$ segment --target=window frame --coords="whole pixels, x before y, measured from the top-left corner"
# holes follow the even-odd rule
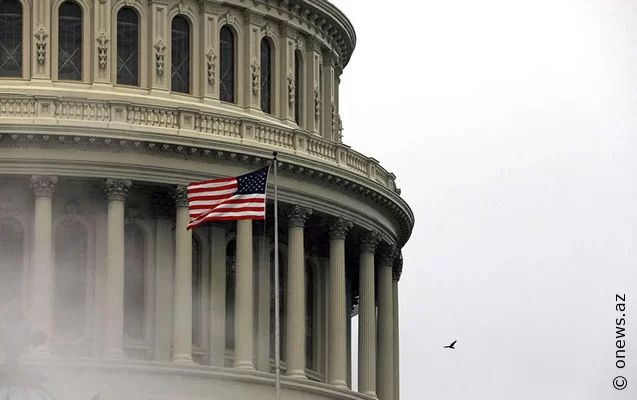
[[[120,86],[134,88],[138,88],[142,87],[143,76],[142,71],[144,71],[144,62],[141,54],[143,50],[142,47],[144,43],[143,38],[144,33],[143,31],[142,16],[139,10],[133,5],[124,4],[115,10],[114,15],[114,24],[115,28],[113,31],[115,42],[114,51],[115,55],[113,64],[114,70],[112,79],[115,85]],[[119,42],[118,38],[119,32],[119,13],[124,10],[130,10],[135,13],[137,20],[137,84],[134,85],[125,83],[118,82],[119,56]]]
[[[169,87],[169,91],[174,94],[189,95],[194,95],[195,93],[194,86],[195,88],[195,83],[193,66],[194,52],[193,53],[194,45],[195,31],[193,21],[186,15],[182,14],[178,14],[173,16],[170,20],[170,63],[169,62],[170,67]],[[188,65],[187,69],[188,73],[187,90],[184,92],[173,89],[173,77],[174,73],[173,62],[173,25],[176,19],[183,19],[188,27]]]

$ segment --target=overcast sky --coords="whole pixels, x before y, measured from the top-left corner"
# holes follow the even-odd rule
[[[416,217],[416,227],[404,250],[404,270],[400,285],[401,400],[535,400],[539,399],[608,400],[637,398],[637,33],[637,3],[633,0],[480,0],[419,1],[333,0],[349,17],[357,31],[357,48],[341,79],[341,106],[345,143],[378,160],[398,177],[397,182]],[[626,368],[618,370],[615,362],[615,302],[615,294],[626,294],[627,345]],[[624,391],[613,389],[613,379],[620,374],[629,381]],[[457,338],[456,351],[441,348]]]

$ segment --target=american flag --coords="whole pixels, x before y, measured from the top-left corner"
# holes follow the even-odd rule
[[[190,222],[186,229],[192,229],[204,222],[211,221],[234,220],[250,219],[262,221],[265,217],[265,205],[266,189],[269,166],[250,173],[236,177],[218,179],[200,182],[194,182],[188,185],[187,192],[189,207]]]

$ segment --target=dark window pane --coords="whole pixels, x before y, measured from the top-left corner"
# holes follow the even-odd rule
[[[124,7],[117,13],[117,83],[125,85],[139,86],[139,25],[137,13],[132,9],[128,7]]]
[[[220,31],[220,77],[219,86],[220,100],[228,102],[235,102],[235,51],[234,36],[230,28],[224,26]]]
[[[294,114],[296,125],[300,125],[302,107],[301,106],[302,102],[301,95],[301,87],[303,80],[303,73],[301,57],[299,50],[295,50],[295,87],[294,91],[295,99],[294,108],[295,116]]]
[[[124,332],[126,338],[131,339],[143,340],[145,336],[144,331],[145,286],[145,245],[144,234],[138,226],[134,225],[127,225],[125,229],[125,282],[124,303],[125,307],[124,314]]]
[[[261,41],[261,64],[260,68],[261,88],[260,98],[261,102],[261,110],[267,113],[271,113],[271,94],[272,60],[271,47],[267,39],[263,38]]]
[[[180,16],[173,18],[172,25],[171,52],[171,66],[172,70],[171,77],[171,90],[176,92],[185,93],[189,93],[190,74],[190,28],[186,19]]]
[[[83,225],[76,221],[69,220],[58,226],[55,232],[55,279],[54,283],[55,293],[54,305],[55,315],[55,330],[57,335],[62,338],[71,339],[84,338],[86,331],[86,306],[87,266],[88,257],[87,252],[87,233]]]
[[[59,27],[58,68],[58,79],[63,80],[81,80],[82,76],[81,72],[82,68],[82,10],[76,3],[67,1],[62,4],[59,9]]]
[[[313,368],[313,361],[314,357],[313,350],[313,322],[314,298],[314,282],[311,268],[306,265],[305,273],[306,291],[306,368],[311,369]]]
[[[15,0],[0,1],[0,76],[5,77],[22,77],[22,9],[19,1]]]

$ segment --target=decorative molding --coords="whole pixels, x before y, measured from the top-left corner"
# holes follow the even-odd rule
[[[331,106],[332,120],[332,132],[336,142],[338,143],[342,143],[342,121],[340,116],[337,112],[335,103],[332,102]]]
[[[107,33],[104,29],[101,29],[96,39],[97,43],[98,61],[100,68],[105,69],[107,65],[108,46],[109,40]]]
[[[259,61],[255,57],[251,65],[252,77],[252,91],[255,96],[259,93],[259,87],[260,75],[259,77],[260,70],[260,66]]]
[[[366,231],[361,235],[360,241],[361,253],[375,253],[376,247],[380,243],[381,239],[380,234],[376,231],[372,230],[370,231]]]
[[[156,71],[158,76],[162,76],[164,71],[164,63],[165,53],[166,47],[161,36],[155,42],[154,46],[155,52],[155,57]]]
[[[234,25],[238,26],[239,24],[237,19],[234,15],[234,14],[229,11],[224,12],[219,18],[218,23],[219,21],[219,28],[223,27],[223,25],[227,24]]]
[[[180,14],[186,15],[190,10],[190,6],[187,4],[185,0],[181,0],[179,3],[173,4],[169,11],[172,11],[178,9]]]
[[[388,267],[392,268],[397,255],[397,250],[396,246],[392,245],[385,245],[380,249],[379,256],[379,265],[382,267]]]
[[[288,220],[288,225],[291,229],[291,227],[297,227],[304,228],[307,220],[312,214],[312,210],[308,208],[299,206],[298,205],[294,205],[286,210],[286,216]]]
[[[37,30],[34,35],[35,39],[37,60],[39,64],[44,64],[46,57],[46,49],[48,34],[45,27],[43,25],[39,25]]]
[[[320,119],[321,115],[321,104],[320,91],[318,87],[314,87],[314,97],[315,113],[315,117],[316,119]]]
[[[173,194],[173,198],[175,205],[175,207],[188,207],[187,186],[183,185],[179,185],[177,186],[176,186]]]
[[[295,89],[296,91],[295,82],[295,77],[293,73],[291,73],[287,76],[288,96],[289,105],[293,105],[295,102]]]
[[[402,273],[403,267],[403,261],[402,257],[398,257],[395,262],[392,269],[392,276],[393,280],[398,281],[399,281]]]
[[[30,184],[35,196],[38,197],[52,197],[54,193],[57,186],[58,178],[57,176],[49,175],[33,175],[31,177]]]
[[[346,238],[347,234],[354,224],[352,222],[341,217],[333,217],[328,220],[329,238],[331,240],[343,240]]]
[[[109,202],[110,201],[125,201],[130,189],[132,185],[132,180],[112,179],[105,179],[103,188]]]
[[[274,37],[274,32],[272,26],[268,23],[264,23],[266,24],[261,27],[261,33],[262,33],[266,36],[272,38]]]
[[[304,49],[304,43],[303,39],[301,35],[297,35],[295,39],[296,49],[302,52]]]
[[[217,57],[213,45],[209,45],[205,54],[207,62],[207,70],[208,80],[209,84],[213,85],[215,81],[215,63]]]

